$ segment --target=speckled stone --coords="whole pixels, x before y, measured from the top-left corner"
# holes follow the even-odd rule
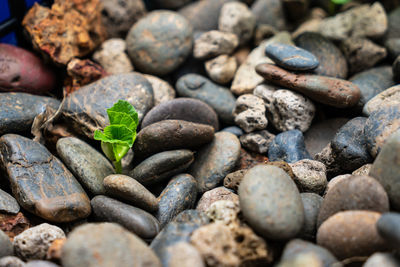
[[[291,179],[284,171],[277,167],[273,166],[258,165],[247,171],[239,187],[239,193],[240,205],[244,218],[255,231],[262,236],[269,239],[285,240],[293,237],[297,235],[301,229],[304,221],[304,210],[299,192],[295,184]]]
[[[4,212],[12,214],[16,214],[19,212],[20,208],[20,207],[16,199],[6,192],[0,189],[0,212]]]
[[[193,208],[196,200],[197,194],[197,182],[191,175],[187,174],[180,174],[173,177],[166,187],[162,192],[158,198],[158,204],[159,208],[155,216],[159,221],[162,228],[177,215],[184,210]]]
[[[379,235],[392,247],[397,249],[400,244],[400,213],[389,212],[388,213],[384,213],[379,219],[376,225]]]
[[[148,266],[161,267],[161,263],[155,254],[142,240],[119,225],[111,223],[99,223],[101,224],[88,223],[74,229],[70,234],[62,249],[62,256],[61,261],[63,267],[103,267],[114,266],[125,267],[132,266],[132,262],[137,266]]]
[[[205,192],[201,197],[197,203],[197,205],[196,210],[204,212],[208,212],[207,211],[213,203],[224,200],[225,201],[230,201],[237,204],[239,203],[239,199],[238,195],[232,192],[226,188],[224,187],[218,187],[216,188],[215,188]]]
[[[254,132],[241,135],[240,138],[241,145],[248,150],[261,154],[267,153],[269,146],[275,137],[275,135],[271,133],[266,130],[262,130],[260,131],[256,131]]]
[[[87,217],[90,213],[90,205],[89,200],[85,192],[75,178],[62,163],[60,160],[55,157],[42,145],[27,138],[13,134],[7,134],[0,137],[0,164],[5,171],[4,174],[9,180],[13,194],[23,208],[47,220],[55,222],[68,222]]]
[[[205,68],[209,77],[215,82],[220,84],[224,84],[229,83],[233,79],[237,69],[238,65],[236,58],[233,56],[223,55],[221,55],[205,62]]]
[[[149,12],[149,14],[135,23],[129,31],[126,38],[127,44],[127,51],[135,67],[142,72],[157,75],[165,75],[177,69],[185,60],[191,51],[193,40],[192,28],[190,22],[181,15],[175,12],[163,10]]]
[[[195,123],[207,124],[213,127],[216,132],[219,128],[219,124],[217,115],[213,109],[209,105],[202,101],[197,99],[189,98],[176,98],[178,99],[171,100],[156,106],[147,113],[142,122],[141,127],[143,128],[149,125],[166,119],[183,120]]]
[[[240,96],[236,101],[235,108],[233,112],[235,119],[235,123],[247,133],[252,132],[256,130],[262,130],[266,128],[268,124],[268,121],[265,114],[266,110],[264,103],[262,99],[256,96],[249,94],[245,94]]]
[[[370,163],[364,165],[352,172],[352,175],[364,176],[368,175],[372,166],[372,164]]]
[[[367,102],[364,106],[363,110],[363,114],[364,114],[368,116],[375,112],[379,111],[380,109],[384,109],[385,107],[394,105],[395,106],[399,106],[400,104],[400,85],[396,85],[380,92],[380,93],[376,95]]]
[[[317,220],[321,205],[324,199],[320,195],[313,193],[301,193],[301,197],[304,208],[304,221],[301,231],[300,229],[299,237],[312,241],[315,240],[316,235],[317,231]]]
[[[153,89],[154,99],[154,106],[156,106],[160,104],[171,100],[175,98],[176,94],[174,89],[168,82],[161,79],[155,76],[147,74],[144,74],[144,76],[151,84]]]
[[[286,28],[285,14],[283,6],[282,1],[278,0],[256,0],[251,6],[251,10],[255,16],[257,24],[266,24],[271,25],[279,30],[282,30]]]
[[[233,33],[213,30],[213,31],[204,32],[194,41],[193,54],[194,57],[201,60],[213,58],[225,54],[231,54],[235,49],[239,43],[238,37]]]
[[[218,115],[222,122],[229,124],[232,124],[233,120],[232,112],[235,106],[235,98],[231,92],[226,88],[220,86],[212,82],[208,79],[200,75],[196,74],[188,74],[183,76],[178,80],[176,84],[176,89],[179,96],[188,97],[198,99],[206,103],[212,107]]]
[[[326,172],[326,168],[324,164],[320,162],[313,160],[308,159],[304,159],[294,163],[290,163],[289,165],[294,174],[294,180],[300,191],[301,192],[307,192],[319,194],[322,194],[325,190],[327,183]]]
[[[0,258],[0,266],[3,267],[24,267],[26,266],[25,262],[24,262],[18,258],[13,256],[8,256]]]
[[[8,236],[1,230],[0,231],[0,258],[13,255],[14,251],[13,250],[13,245],[10,240]]]
[[[291,163],[304,159],[311,159],[311,158],[305,146],[303,134],[298,130],[291,130],[278,134],[275,138],[270,145],[268,152],[268,157],[270,161],[278,161],[282,160]]]
[[[392,70],[394,78],[398,83],[400,80],[400,57],[399,55],[393,63]]]
[[[41,96],[35,96],[30,94],[24,93],[0,93],[0,135],[8,133],[12,133],[29,132],[31,128],[34,118],[39,114],[44,111],[47,105],[54,109],[57,109],[60,103],[59,101],[53,98]]]
[[[400,262],[398,258],[394,255],[389,253],[384,253],[379,252],[372,254],[364,264],[363,267],[376,267],[380,266],[391,267],[396,267],[400,266]]]
[[[240,143],[238,138],[233,134],[226,132],[220,132],[215,134],[214,140],[209,145],[205,146],[198,151],[194,162],[188,171],[196,180],[198,185],[198,189],[201,194],[208,190],[215,188],[223,180],[225,176],[233,170],[239,159],[240,153]]]
[[[245,174],[247,170],[243,169],[236,171],[228,174],[224,179],[224,187],[225,187],[232,190],[237,191],[242,180],[243,180],[244,174]]]

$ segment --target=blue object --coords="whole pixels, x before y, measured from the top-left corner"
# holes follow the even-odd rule
[[[0,0],[0,23],[1,23],[5,21],[10,18],[10,11],[8,6],[8,2],[5,0]]]

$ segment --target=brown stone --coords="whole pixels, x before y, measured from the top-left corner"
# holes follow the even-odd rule
[[[266,156],[259,154],[251,152],[246,151],[245,149],[241,149],[241,150],[238,167],[239,170],[244,169],[248,169],[258,164],[265,163],[269,162],[268,161],[268,159]]]
[[[24,231],[30,227],[31,225],[28,219],[20,212],[18,214],[14,215],[3,213],[0,214],[0,229],[4,232],[12,239],[16,236]]]
[[[56,239],[53,241],[48,249],[46,257],[47,260],[55,261],[59,261],[61,260],[62,252],[62,248],[67,239],[65,238],[59,238],[61,239]]]
[[[235,203],[239,203],[239,198],[237,194],[233,193],[227,189],[223,187],[218,187],[204,193],[198,202],[196,209],[200,211],[206,212],[211,205],[213,203],[217,201],[224,200],[229,200]]]
[[[295,179],[295,175],[291,167],[287,162],[283,161],[276,161],[272,162],[266,162],[267,166],[268,165],[276,166],[282,169],[293,179]]]
[[[246,170],[242,169],[237,171],[236,171],[229,174],[224,178],[224,187],[237,191],[242,180],[246,172]]]

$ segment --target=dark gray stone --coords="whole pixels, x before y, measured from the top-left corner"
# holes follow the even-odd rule
[[[20,208],[18,202],[15,200],[16,199],[6,192],[0,189],[0,212],[4,212],[13,214],[17,214],[19,212]]]
[[[323,199],[320,195],[313,193],[302,193],[300,194],[304,208],[304,221],[302,229],[300,231],[299,237],[312,241],[315,240],[316,235],[317,231],[317,220],[319,212]]]
[[[398,56],[394,62],[392,67],[393,75],[394,79],[398,82],[400,82],[400,56]]]
[[[255,15],[257,24],[265,24],[270,25],[279,30],[285,30],[286,26],[285,16],[283,6],[281,0],[255,0],[251,7],[251,12]]]
[[[233,134],[237,136],[238,137],[239,137],[244,134],[243,130],[240,128],[236,126],[230,126],[228,127],[227,127],[221,130],[221,132],[228,132]]]
[[[1,230],[0,231],[0,258],[7,256],[13,255],[13,245],[10,240],[8,236]]]
[[[400,38],[400,7],[399,7],[395,9],[388,14],[388,29],[386,35],[387,38]]]
[[[376,226],[379,234],[388,243],[394,248],[398,248],[400,245],[400,213],[388,212],[389,213],[384,213],[377,222]]]
[[[300,160],[305,159],[311,159],[311,157],[306,149],[302,132],[298,130],[291,130],[278,134],[269,146],[268,153],[268,157],[270,161],[285,161],[289,163],[293,163]]]
[[[388,52],[389,56],[393,59],[394,59],[400,55],[400,37],[398,38],[388,38],[385,42],[384,44]]]

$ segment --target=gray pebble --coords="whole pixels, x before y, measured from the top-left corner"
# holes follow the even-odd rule
[[[240,127],[247,133],[257,130],[262,130],[266,128],[268,123],[265,113],[266,112],[264,103],[262,99],[256,96],[249,94],[244,94],[237,99],[235,108],[233,114],[235,117],[235,123]]]
[[[213,31],[204,32],[195,40],[193,50],[193,55],[195,58],[203,60],[213,58],[220,55],[227,54],[231,54],[235,49],[239,43],[238,37],[233,33],[213,30]]]
[[[321,206],[324,198],[317,194],[313,193],[300,193],[301,197],[304,208],[304,221],[302,229],[300,230],[299,237],[312,241],[315,240],[316,235],[317,231],[317,220],[319,212]]]
[[[291,163],[304,159],[311,159],[310,155],[306,149],[303,136],[300,130],[291,130],[278,134],[271,143],[268,152],[268,157],[270,161],[280,161],[282,160]]]
[[[0,258],[13,255],[14,251],[13,250],[13,245],[11,242],[9,237],[1,230],[0,231]]]
[[[17,214],[19,212],[20,208],[20,207],[16,199],[6,192],[0,189],[0,212],[4,212],[13,214]]]
[[[275,137],[275,135],[270,133],[266,130],[262,130],[260,131],[256,131],[254,132],[241,135],[240,138],[241,145],[251,151],[262,154],[266,153],[268,150],[269,146]]]

